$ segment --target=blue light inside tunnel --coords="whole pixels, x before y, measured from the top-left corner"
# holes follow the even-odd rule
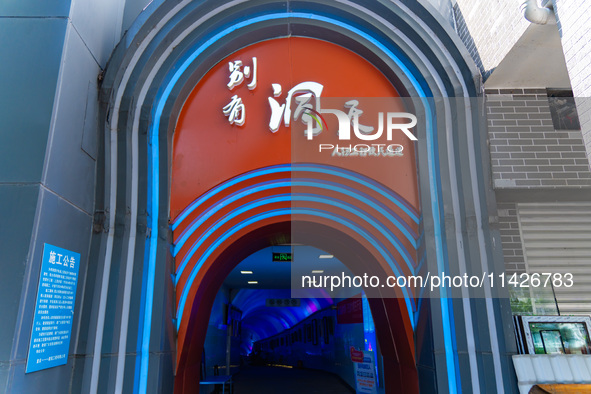
[[[375,327],[368,300],[364,293],[362,298],[363,318],[364,334],[365,350],[370,351],[375,351],[376,347],[376,342]]]
[[[377,361],[375,358],[377,356],[375,326],[374,321],[371,312],[370,306],[367,298],[364,293],[362,296],[363,324],[364,328],[364,338],[365,350],[374,352],[374,360],[375,364],[374,365],[376,381],[376,384],[379,388],[379,374]]]
[[[298,307],[267,307],[266,302],[267,298],[291,298],[291,289],[285,289],[267,290],[251,289],[241,289],[233,299],[232,304],[242,311],[242,329],[243,333],[242,337],[241,352],[246,355],[252,350],[252,344],[258,340],[270,337],[292,327],[309,316],[317,311],[331,306],[334,303],[331,297],[317,298],[301,298],[301,305]]]

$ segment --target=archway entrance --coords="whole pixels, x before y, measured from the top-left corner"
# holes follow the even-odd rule
[[[405,113],[397,91],[381,73],[363,58],[341,47],[319,40],[304,38],[283,38],[264,42],[244,48],[218,63],[196,86],[184,104],[175,130],[172,157],[170,212],[173,233],[174,281],[176,288],[176,323],[178,331],[177,371],[175,393],[198,391],[197,382],[209,316],[215,295],[229,272],[245,257],[282,239],[319,247],[330,252],[358,274],[375,274],[384,277],[414,272],[418,265],[419,213],[417,174],[414,148],[407,129],[394,134],[393,121]],[[386,392],[418,392],[418,378],[414,354],[414,295],[376,289],[370,301],[387,375]],[[342,147],[334,143],[351,124],[358,144]],[[383,120],[383,107],[395,114]],[[364,111],[377,117],[360,120]],[[369,145],[369,139],[380,144]]]
[[[114,53],[100,91],[107,100],[99,115],[106,128],[105,144],[99,167],[95,232],[104,219],[105,231],[97,235],[95,258],[103,268],[98,328],[104,325],[110,289],[116,285],[123,307],[113,322],[121,320],[119,344],[108,353],[118,353],[115,387],[132,387],[140,392],[172,390],[181,342],[194,335],[186,331],[193,300],[194,283],[225,246],[216,240],[232,241],[245,227],[292,221],[292,213],[345,234],[356,233],[383,270],[399,276],[417,271],[422,261],[438,274],[454,269],[459,274],[481,275],[503,270],[494,228],[487,220],[495,211],[487,163],[478,159],[486,150],[480,108],[466,100],[480,94],[479,76],[470,59],[424,2],[261,2],[154,1]],[[405,297],[406,311],[414,325],[417,364],[423,389],[457,392],[512,385],[501,372],[512,368],[504,333],[511,316],[503,301],[441,298],[413,304],[414,297]],[[418,97],[416,163],[411,142],[402,140],[404,159],[382,167],[398,177],[399,185],[365,170],[368,154],[366,146],[348,156],[342,150],[322,149],[326,161],[313,156],[308,160],[293,148],[294,136],[306,136],[302,118],[312,119],[312,141],[317,146],[328,133],[314,134],[317,113],[302,113],[286,127],[285,118],[271,113],[284,111],[291,90],[295,110],[297,100],[318,97],[321,84],[323,107],[349,113],[342,98],[363,98],[357,108],[365,111],[362,118],[378,119],[365,105],[366,97]],[[112,378],[102,378],[100,351],[103,329],[97,329],[90,390]],[[271,61],[248,51],[281,40],[292,43],[285,48],[266,51]],[[323,113],[328,131],[341,130],[336,113]],[[242,61],[243,78],[230,83],[236,60]],[[325,45],[319,51],[295,41],[317,41]],[[136,357],[134,377],[124,355]],[[417,166],[420,174],[420,206],[416,184]],[[456,109],[445,100],[461,97]],[[487,378],[493,364],[495,382]],[[467,260],[477,263],[468,272]],[[257,85],[253,83],[257,57]],[[296,58],[301,67],[292,67]],[[120,266],[120,276],[112,274]]]
[[[178,350],[179,357],[174,391],[178,393],[197,391],[199,383],[197,378],[200,373],[204,344],[213,303],[217,293],[228,273],[244,258],[254,251],[278,239],[289,240],[290,222],[280,222],[267,225],[243,235],[228,247],[213,262],[211,266],[195,286],[195,300],[192,304],[183,345]],[[418,376],[415,364],[413,330],[407,314],[404,300],[399,298],[369,298],[369,303],[376,328],[376,334],[381,353],[384,371],[387,371],[383,385],[386,393],[418,393]],[[356,241],[342,233],[319,226],[318,230],[337,241],[332,243],[339,252],[334,256],[343,258],[359,248],[352,247]],[[315,243],[322,241],[315,237],[301,237]],[[364,258],[371,259],[369,253]]]

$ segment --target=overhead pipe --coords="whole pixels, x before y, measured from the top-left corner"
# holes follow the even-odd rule
[[[524,17],[529,21],[536,24],[544,25],[550,23],[556,23],[556,21],[552,7],[552,1],[544,1],[544,6],[539,6],[537,0],[526,0],[522,5],[523,9]]]

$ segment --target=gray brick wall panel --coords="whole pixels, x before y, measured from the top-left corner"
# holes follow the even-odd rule
[[[583,140],[578,131],[554,130],[547,97],[545,89],[490,89],[485,92],[488,121],[488,133],[493,179],[496,189],[548,187],[572,187],[591,186],[591,174],[587,161]]]
[[[522,242],[520,235],[519,226],[517,217],[516,204],[514,203],[499,203],[498,205],[499,225],[501,237],[506,273],[511,274],[525,272],[525,262],[523,257]]]

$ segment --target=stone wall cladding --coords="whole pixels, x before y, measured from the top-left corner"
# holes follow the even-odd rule
[[[523,16],[520,8],[523,0],[496,1],[492,2],[485,0],[458,0],[453,8],[456,24],[456,30],[481,72],[485,80],[493,70],[502,60],[528,27],[529,23]]]
[[[555,130],[552,123],[546,89],[489,89],[485,91],[486,100],[489,143],[494,184],[496,189],[511,188],[568,187],[580,187],[591,186],[591,173],[580,131]]]
[[[555,0],[554,5],[565,58],[574,96],[578,98],[577,103],[583,138],[585,142],[588,160],[591,164],[591,98],[591,46],[591,0]]]
[[[498,211],[500,230],[505,266],[505,270],[508,275],[515,273],[519,273],[526,272],[526,267],[523,255],[522,241],[520,234],[516,205],[515,203],[498,203]]]

